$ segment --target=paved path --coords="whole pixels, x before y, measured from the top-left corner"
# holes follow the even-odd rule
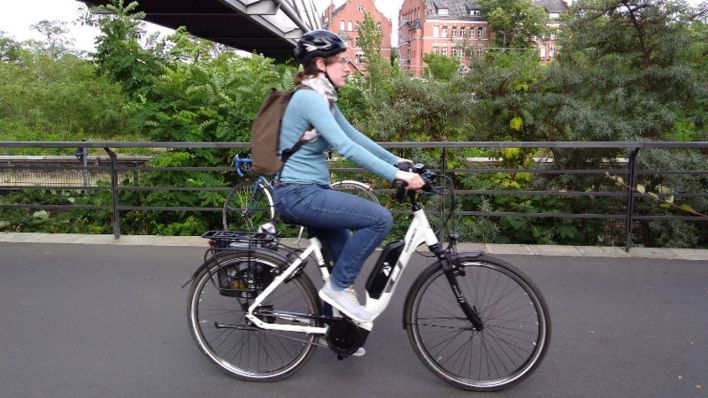
[[[553,322],[553,336],[547,357],[536,373],[516,387],[496,394],[476,394],[457,390],[440,381],[425,369],[412,351],[400,323],[404,295],[399,294],[379,320],[367,343],[368,355],[339,362],[328,350],[319,348],[309,364],[289,379],[275,383],[245,383],[232,379],[208,362],[189,336],[185,314],[186,290],[178,287],[201,262],[202,248],[190,247],[127,246],[129,237],[119,245],[103,245],[0,242],[0,398],[168,397],[356,397],[581,397],[625,398],[708,397],[708,260],[506,255],[500,256],[523,269],[539,285],[548,302]],[[402,293],[429,260],[415,255],[410,274],[404,275]]]

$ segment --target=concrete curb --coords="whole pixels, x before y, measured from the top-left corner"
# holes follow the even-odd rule
[[[583,257],[641,258],[671,259],[682,260],[708,261],[708,250],[700,249],[648,248],[639,247],[633,248],[628,253],[618,247],[586,246],[486,244],[482,243],[461,243],[457,246],[460,251],[467,250],[482,250],[490,254],[524,255]],[[165,236],[143,235],[123,235],[118,241],[111,235],[63,234],[39,233],[14,233],[0,232],[0,243],[47,243],[70,244],[98,244],[128,246],[167,246],[200,247],[205,248],[209,245],[207,240],[197,236]],[[292,239],[284,242],[289,245],[293,245]]]

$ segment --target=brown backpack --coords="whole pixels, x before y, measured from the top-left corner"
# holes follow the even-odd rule
[[[279,173],[282,168],[285,161],[305,143],[301,140],[291,148],[282,152],[281,156],[278,155],[280,130],[283,116],[288,104],[292,97],[295,91],[278,91],[273,89],[267,96],[256,116],[251,128],[251,143],[252,169],[255,174],[266,176],[271,176]]]

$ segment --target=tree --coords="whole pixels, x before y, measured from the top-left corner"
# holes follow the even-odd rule
[[[154,53],[141,47],[140,40],[144,35],[140,19],[145,17],[145,13],[135,12],[138,3],[134,1],[125,6],[123,0],[113,0],[113,4],[100,7],[112,13],[112,15],[95,15],[88,12],[84,17],[84,21],[88,24],[99,28],[101,33],[96,39],[97,47],[96,52],[92,55],[98,65],[98,74],[108,77],[112,81],[119,82],[127,94],[138,97],[146,92],[155,79],[162,71],[163,63]]]
[[[71,47],[73,44],[73,39],[67,38],[65,36],[69,31],[66,27],[66,22],[60,21],[55,21],[43,20],[35,24],[30,27],[45,36],[45,40],[44,43],[46,51],[46,55],[51,58],[57,58],[63,54],[71,51]]]
[[[381,94],[382,82],[385,76],[389,75],[391,69],[390,62],[385,59],[381,54],[381,43],[383,36],[380,26],[377,25],[371,13],[364,11],[364,21],[357,27],[358,43],[364,53],[365,58],[365,62],[367,66],[366,77],[368,84],[368,90],[371,96],[377,96]]]
[[[0,62],[13,62],[19,60],[21,56],[22,50],[21,45],[10,37],[6,36],[5,32],[0,31]]]
[[[635,139],[664,139],[673,134],[677,122],[702,108],[707,94],[706,82],[707,76],[698,69],[694,57],[687,49],[705,46],[706,38],[693,35],[691,26],[703,24],[695,18],[696,13],[681,0],[580,0],[573,5],[560,39],[561,50],[558,60],[550,69],[547,90],[557,95],[552,118],[568,133],[567,138],[572,139],[630,140]]]
[[[458,71],[460,67],[460,62],[458,58],[444,56],[433,53],[424,54],[423,60],[426,64],[424,75],[431,78],[441,81],[449,81]]]
[[[489,27],[496,32],[496,46],[503,48],[528,48],[533,46],[535,41],[534,37],[541,37],[546,30],[547,16],[543,7],[535,4],[530,0],[480,0],[479,2],[482,8],[482,12],[489,23]]]

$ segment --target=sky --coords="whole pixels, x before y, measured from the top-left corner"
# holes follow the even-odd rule
[[[81,51],[94,51],[94,38],[99,33],[97,29],[82,25],[76,21],[86,8],[84,4],[75,0],[0,0],[0,31],[18,41],[23,41],[31,39],[42,40],[43,36],[29,27],[42,20],[56,20],[68,22],[66,26],[70,31],[67,36],[74,40],[74,48]],[[403,0],[375,0],[376,7],[396,24],[398,11]],[[147,31],[151,33],[156,31],[168,34],[172,31],[152,24],[147,24]],[[331,0],[313,0],[320,13],[330,4]],[[335,6],[341,5],[345,0],[334,0]],[[397,32],[396,25],[393,32]]]

